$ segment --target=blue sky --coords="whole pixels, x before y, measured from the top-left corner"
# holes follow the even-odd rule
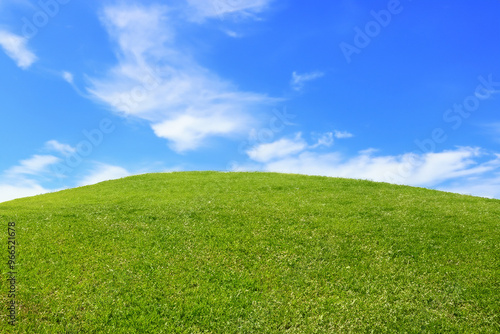
[[[500,196],[500,2],[491,0],[472,1],[313,1],[271,0],[188,0],[156,1],[0,0],[0,155],[0,201],[84,185],[140,173],[190,170],[267,171],[360,178],[496,198]]]

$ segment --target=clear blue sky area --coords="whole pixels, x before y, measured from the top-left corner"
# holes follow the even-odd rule
[[[265,171],[358,178],[495,198],[500,197],[500,1],[487,0],[473,1],[394,1],[197,0],[154,1],[0,0],[0,201],[69,188],[140,173],[190,170]]]

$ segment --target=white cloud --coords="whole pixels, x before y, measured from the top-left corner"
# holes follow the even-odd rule
[[[234,31],[230,30],[224,30],[224,31],[229,37],[236,38],[241,38],[243,35]]]
[[[319,153],[313,150],[317,145],[307,146],[301,138],[291,140],[283,138],[273,143],[257,145],[248,151],[248,156],[254,161],[246,165],[234,165],[232,170],[260,170],[264,171],[362,179],[415,186],[430,187],[457,192],[468,193],[481,196],[500,197],[500,187],[495,188],[500,182],[500,154],[490,154],[478,148],[468,147],[459,147],[453,150],[434,153],[409,153],[393,156],[375,156],[376,150],[372,149],[365,150],[352,157],[346,157],[338,152]],[[496,177],[491,178],[491,173],[498,173]]]
[[[60,161],[60,158],[50,155],[35,155],[30,158],[25,160],[20,161],[20,165],[12,167],[6,171],[6,174],[11,175],[33,175],[38,174],[46,170],[48,166],[56,163]]]
[[[333,145],[334,141],[332,132],[326,132],[328,133],[321,134],[317,141],[318,142],[310,147],[310,148],[314,148],[322,146],[329,147]]]
[[[219,112],[215,111],[209,114],[196,117],[188,114],[183,115],[152,125],[153,130],[157,136],[168,139],[172,141],[171,147],[176,151],[180,152],[182,151],[191,150],[203,145],[205,138],[214,135],[227,135],[243,129],[242,125],[244,124],[243,115],[236,116],[242,119],[232,118],[230,112]]]
[[[495,159],[489,163],[479,164],[473,158],[479,158],[480,154],[479,150],[474,148],[459,148],[455,150],[437,153],[419,154],[409,153],[396,156],[372,156],[368,154],[363,154],[350,158],[346,158],[337,153],[330,153],[322,154],[314,152],[306,151],[295,157],[291,157],[269,163],[264,166],[264,170],[281,172],[365,179],[377,181],[428,187],[436,186],[446,181],[470,175],[477,175],[494,170],[494,164],[498,163],[500,159]]]
[[[28,49],[27,45],[27,39],[23,37],[13,34],[4,30],[0,30],[0,45],[8,56],[16,62],[17,66],[23,69],[29,68],[37,59],[36,55]]]
[[[61,73],[63,79],[70,84],[73,84],[74,82],[74,78],[72,73],[65,71],[63,71],[62,74]]]
[[[282,158],[298,153],[302,151],[307,147],[307,143],[301,138],[301,134],[299,132],[294,139],[288,139],[284,138],[271,143],[260,144],[254,147],[246,152],[251,159],[258,162],[268,162],[272,160]]]
[[[78,184],[78,186],[82,186],[95,184],[104,181],[125,177],[131,174],[125,169],[121,167],[105,164],[98,164],[96,168],[89,174],[82,179]]]
[[[19,198],[33,196],[50,192],[51,190],[45,188],[34,182],[28,184],[20,185],[0,184],[0,202],[8,201]]]
[[[292,74],[292,80],[291,78],[290,84],[293,89],[298,91],[303,89],[305,82],[315,80],[325,75],[324,74],[324,73],[316,71],[316,72],[307,73],[303,74],[298,74],[294,71]]]
[[[2,181],[0,179],[0,202],[56,191],[62,189],[48,189],[42,186],[36,179],[50,179],[54,175],[45,174],[45,178],[41,177],[44,173],[46,167],[48,163],[42,163],[40,158],[32,158],[21,162],[20,166],[13,167],[6,171]],[[76,186],[90,185],[104,181],[125,177],[131,175],[128,171],[122,167],[99,163],[96,163],[96,167],[87,175],[78,182]],[[26,174],[29,174],[33,179],[28,178]],[[26,161],[33,161],[28,163]]]
[[[0,202],[6,201],[22,197],[32,196],[49,192],[52,190],[45,188],[31,178],[38,178],[48,173],[48,167],[60,161],[60,159],[54,156],[48,155],[33,155],[31,158],[20,161],[19,164],[10,168],[5,171],[0,178]]]
[[[229,137],[244,132],[251,127],[252,111],[263,104],[278,101],[261,94],[239,91],[231,83],[224,80],[197,64],[192,56],[178,47],[173,18],[165,6],[153,6],[147,7],[122,5],[105,8],[101,18],[111,38],[118,46],[118,64],[103,77],[91,79],[91,85],[87,90],[98,100],[104,102],[123,115],[138,117],[149,121],[156,135],[168,140],[172,149],[181,151],[199,148],[209,137],[216,136]]]
[[[335,138],[339,139],[350,138],[354,135],[346,131],[341,131],[335,130],[334,133]]]
[[[490,177],[472,177],[463,179],[459,182],[455,182],[449,186],[438,187],[439,190],[469,195],[500,199],[500,172]]]
[[[65,144],[61,143],[56,140],[50,140],[45,143],[45,147],[47,150],[51,150],[60,153],[64,155],[68,155],[75,152],[76,150],[75,148],[67,144]]]
[[[192,9],[192,19],[196,21],[202,21],[208,18],[232,18],[236,19],[241,18],[256,18],[256,15],[268,8],[272,0],[186,0]]]
[[[62,190],[61,187],[49,189],[41,184],[52,184],[58,178],[49,167],[61,161],[60,158],[50,155],[34,155],[31,157],[21,161],[16,165],[4,171],[0,176],[0,202],[11,200],[18,198],[37,195],[55,191]],[[124,177],[131,175],[128,171],[121,167],[95,162],[94,164],[95,168],[90,170],[89,174],[82,178],[77,184],[79,186],[92,184],[107,180]],[[72,148],[68,145],[62,144],[54,140],[46,142],[45,149],[51,148],[62,153],[67,153]]]

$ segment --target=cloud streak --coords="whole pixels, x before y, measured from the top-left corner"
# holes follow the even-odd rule
[[[33,196],[50,192],[51,190],[45,188],[41,186],[35,182],[28,182],[30,183],[18,184],[0,184],[0,203],[3,202],[8,201],[19,198]]]
[[[19,175],[35,175],[47,170],[48,166],[52,165],[60,161],[60,158],[50,155],[35,155],[30,158],[25,160],[21,160],[19,165],[12,167],[6,171],[7,174],[15,177]]]
[[[67,144],[61,143],[56,140],[50,140],[45,143],[45,149],[49,150],[50,151],[54,151],[60,153],[65,156],[66,156],[72,153],[76,152],[76,148],[73,147]]]
[[[17,198],[36,195],[50,192],[51,190],[44,187],[36,180],[38,178],[49,173],[49,167],[61,160],[59,158],[51,155],[34,155],[27,159],[20,161],[19,164],[8,169],[0,176],[0,202],[11,200]]]
[[[500,184],[500,154],[492,154],[476,147],[459,147],[455,149],[434,153],[408,153],[394,156],[390,155],[375,155],[375,150],[364,150],[351,157],[347,157],[339,152],[319,152],[313,149],[318,145],[308,146],[299,134],[293,139],[283,138],[271,143],[257,145],[246,152],[252,161],[250,164],[235,165],[233,170],[259,170],[263,171],[364,179],[416,186],[428,187],[465,193],[481,196],[500,197],[500,191],[490,185]],[[458,184],[464,182],[465,186]]]
[[[4,30],[0,30],[0,45],[6,54],[9,57],[16,62],[17,66],[22,69],[26,69],[30,67],[37,59],[36,55],[32,51],[28,49],[27,44],[27,39],[23,37],[16,35]]]
[[[301,138],[301,134],[299,132],[294,139],[289,139],[283,138],[271,143],[266,143],[258,145],[247,151],[248,156],[253,160],[259,162],[263,162],[265,163],[275,159],[283,158],[303,151],[307,147],[307,143]]]
[[[61,186],[55,186],[57,177],[53,172],[52,168],[63,159],[53,155],[44,155],[34,154],[30,158],[22,160],[16,165],[9,168],[0,174],[0,202],[8,201],[13,199],[37,195],[55,191],[62,190]],[[76,182],[76,186],[81,186],[93,184],[104,181],[123,177],[131,175],[126,169],[121,167],[93,161],[90,168],[85,170],[86,175],[82,177]],[[63,156],[73,152],[74,148],[70,145],[61,143],[55,140],[50,140],[45,143],[43,149],[52,151],[58,153],[58,155]]]
[[[297,91],[298,91],[302,90],[306,82],[315,80],[320,78],[324,76],[324,73],[318,71],[309,73],[299,74],[298,73],[294,71],[292,74],[292,78],[290,82],[291,88]]]
[[[125,177],[131,174],[125,169],[121,167],[107,164],[98,163],[94,169],[90,171],[91,172],[78,182],[78,186],[83,186],[95,184],[101,182]]]
[[[234,19],[249,18],[256,19],[258,14],[262,12],[268,8],[272,1],[273,0],[186,0],[191,7],[192,13],[191,19],[198,21],[202,21],[211,18],[230,18]]]
[[[354,137],[352,136],[354,135],[346,131],[341,131],[335,130],[334,133],[334,137],[338,139],[342,139]]]
[[[462,179],[460,182],[453,182],[449,185],[441,187],[439,187],[440,190],[457,193],[468,195],[475,195],[484,197],[500,199],[500,172],[498,172],[488,177],[486,176],[474,176]]]

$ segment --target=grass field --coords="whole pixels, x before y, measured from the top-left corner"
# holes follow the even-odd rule
[[[4,251],[0,252],[2,258],[0,332],[5,333],[347,333],[351,332],[436,333],[500,333],[500,201],[403,186],[357,180],[268,173],[181,172],[162,174],[147,174],[0,204]],[[8,279],[7,223],[16,222],[16,281],[17,325],[8,325]]]

